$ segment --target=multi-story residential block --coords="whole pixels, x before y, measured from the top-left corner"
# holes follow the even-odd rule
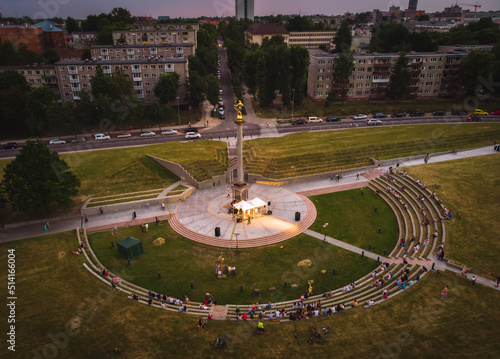
[[[155,24],[153,25],[144,25],[138,26],[134,29],[113,31],[113,44],[117,45],[121,44],[128,45],[149,45],[172,44],[197,44],[197,32],[198,26],[193,26],[189,24],[182,24],[183,26],[179,24]]]
[[[74,32],[71,34],[69,34],[67,38],[68,44],[76,49],[80,49],[88,47],[95,44],[97,39],[98,32]]]
[[[17,66],[0,66],[0,72],[7,70],[11,70],[16,71],[25,77],[27,81],[33,89],[41,86],[49,86],[58,89],[57,82],[56,70],[54,65],[19,65]]]
[[[148,45],[96,45],[91,47],[91,51],[92,57],[104,60],[118,60],[127,59],[129,60],[155,58],[186,58],[195,54],[195,44],[180,44],[170,44]]]
[[[270,38],[275,35],[280,35],[284,37],[284,40],[289,46],[294,45],[300,45],[309,48],[318,48],[321,46],[328,48],[332,48],[333,44],[333,40],[336,32],[332,30],[322,31],[287,31],[281,24],[273,23],[253,23],[246,31],[246,37],[250,43],[256,43],[260,45],[265,38]]]
[[[412,77],[411,81],[409,98],[420,99],[429,99],[439,97],[454,97],[464,95],[464,90],[460,83],[458,74],[461,60],[467,53],[452,53],[430,52],[428,53],[411,53],[407,54]],[[400,55],[396,53],[367,53],[369,54],[354,54],[353,73],[343,86],[347,90],[346,97],[347,101],[366,101],[386,99],[386,94],[390,80],[391,68],[396,62]],[[310,59],[307,94],[310,99],[316,102],[324,102],[330,91],[339,93],[343,85],[335,81],[335,67],[334,62],[338,54],[332,54],[319,50],[310,50]]]
[[[0,41],[3,42],[11,41],[17,48],[21,45],[25,45],[29,50],[41,53],[45,48],[45,43],[42,28],[31,25],[26,24],[22,25],[10,25],[0,24]]]
[[[90,80],[95,76],[98,64],[102,67],[104,73],[111,76],[119,68],[134,81],[134,89],[139,97],[145,105],[151,105],[155,100],[153,89],[161,74],[172,72],[178,73],[180,77],[179,80],[181,85],[178,91],[179,100],[181,104],[186,104],[187,90],[186,86],[188,62],[186,58],[154,58],[150,59],[142,59],[130,60],[126,59],[116,60],[59,61],[55,65],[61,99],[63,102],[80,100],[82,91],[86,91],[90,93],[91,89]]]

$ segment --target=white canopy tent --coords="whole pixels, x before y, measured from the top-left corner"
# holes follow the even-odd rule
[[[254,217],[255,214],[259,213],[259,209],[260,209],[264,210],[266,205],[268,204],[259,198],[253,198],[252,200],[239,202],[233,205],[234,207],[235,208],[243,212],[243,217],[247,216]]]

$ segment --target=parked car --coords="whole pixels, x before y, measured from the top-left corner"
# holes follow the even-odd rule
[[[132,137],[130,133],[126,132],[124,133],[120,133],[122,134],[117,135],[117,138],[128,138]]]
[[[433,112],[433,116],[443,116],[447,113],[445,111],[437,110]]]
[[[86,142],[86,141],[85,137],[78,137],[76,138],[70,142],[74,143],[81,143]]]
[[[470,115],[472,116],[468,116],[467,121],[470,122],[481,122],[483,120],[480,116],[476,115]]]
[[[341,118],[335,117],[329,116],[331,117],[328,117],[324,120],[327,122],[336,122],[341,121]]]
[[[54,139],[49,141],[49,145],[55,145],[66,144],[66,141],[58,139]]]
[[[369,126],[378,125],[382,125],[382,121],[378,119],[374,118],[370,118],[368,119],[367,120],[367,125]]]
[[[219,91],[219,95],[222,96],[223,95],[223,91],[221,88]]]
[[[496,115],[500,116],[500,110],[495,111],[491,112],[491,115]]]
[[[139,136],[144,137],[151,137],[156,135],[157,134],[153,131],[146,131],[144,132]]]
[[[410,114],[411,117],[421,117],[425,116],[425,112],[423,111],[420,110],[412,112]]]
[[[373,115],[373,118],[377,119],[378,118],[387,118],[387,115],[386,115],[382,113],[377,113]]]
[[[401,118],[406,117],[406,113],[404,112],[395,112],[397,113],[393,113],[391,116],[391,118]]]
[[[488,115],[488,112],[484,111],[480,109],[475,109],[474,111],[474,115]]]
[[[311,123],[321,123],[324,121],[320,118],[316,117],[308,117],[308,122]]]
[[[100,134],[96,134],[94,137],[95,141],[104,140],[110,140],[110,136],[108,135]]]
[[[193,132],[188,132],[185,134],[185,138],[188,139],[194,139],[201,138],[201,135],[199,133]]]
[[[456,109],[452,110],[452,115],[457,116],[468,115],[468,112],[464,110],[459,109]]]
[[[363,114],[359,114],[353,117],[354,120],[360,120],[367,119],[368,117],[367,115]]]
[[[193,132],[197,133],[198,132],[198,128],[190,127],[189,127],[183,131],[184,133]]]
[[[173,129],[169,129],[167,130],[162,132],[161,135],[174,135],[178,133],[177,130]]]
[[[300,120],[296,120],[292,122],[292,125],[306,125],[307,123],[307,121],[302,119],[298,119]]]
[[[225,119],[225,117],[224,112],[220,112],[222,113],[219,113],[219,119]]]
[[[17,148],[17,143],[15,142],[9,142],[5,144],[0,148],[5,149],[13,149]]]

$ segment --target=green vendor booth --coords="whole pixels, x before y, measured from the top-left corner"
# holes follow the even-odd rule
[[[141,241],[133,237],[129,237],[117,243],[118,253],[122,256],[127,259],[131,259],[144,253],[142,243]]]

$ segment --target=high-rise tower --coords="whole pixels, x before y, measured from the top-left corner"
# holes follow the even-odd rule
[[[253,21],[254,19],[254,0],[235,0],[236,18],[237,20],[244,19],[249,19]]]
[[[415,10],[415,11],[417,10],[418,0],[409,0],[408,10]]]

